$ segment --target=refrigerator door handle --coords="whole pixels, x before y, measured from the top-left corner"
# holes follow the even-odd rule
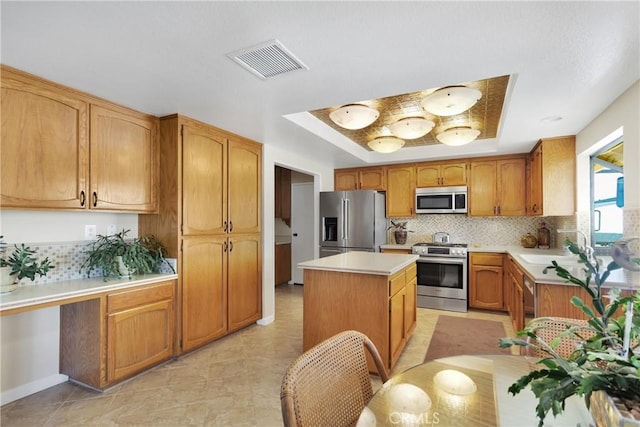
[[[344,230],[345,239],[349,239],[349,220],[350,220],[349,216],[350,208],[349,203],[349,199],[344,199],[345,203],[345,213],[344,218],[345,225]]]
[[[346,202],[344,198],[342,198],[341,201],[341,234],[340,239],[343,240],[345,239],[345,225],[346,227],[345,220],[345,210],[346,212],[345,202]]]

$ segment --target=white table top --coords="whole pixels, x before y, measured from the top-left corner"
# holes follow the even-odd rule
[[[401,270],[418,259],[418,255],[365,252],[360,252],[354,251],[298,263],[298,267],[305,269],[345,272],[365,274],[390,275]]]

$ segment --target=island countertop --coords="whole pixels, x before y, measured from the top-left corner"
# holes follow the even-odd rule
[[[354,251],[298,263],[298,267],[305,269],[333,271],[366,274],[385,275],[391,275],[404,268],[418,259],[418,255],[365,252]]]

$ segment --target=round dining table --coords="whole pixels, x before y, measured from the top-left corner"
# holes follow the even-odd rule
[[[533,357],[510,355],[465,355],[440,358],[420,364],[390,378],[375,394],[363,411],[358,422],[358,427],[375,426],[405,426],[474,427],[483,426],[534,427],[538,425],[536,413],[537,398],[528,387],[515,396],[508,392],[508,387],[523,375],[539,367]],[[555,418],[551,412],[546,416],[544,427],[586,427],[595,425],[582,397],[573,396],[566,400],[564,412]]]

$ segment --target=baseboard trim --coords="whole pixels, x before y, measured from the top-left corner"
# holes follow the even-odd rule
[[[65,382],[69,379],[67,375],[59,374],[55,374],[50,376],[33,381],[8,390],[3,390],[0,394],[0,405],[4,405],[48,388]]]

